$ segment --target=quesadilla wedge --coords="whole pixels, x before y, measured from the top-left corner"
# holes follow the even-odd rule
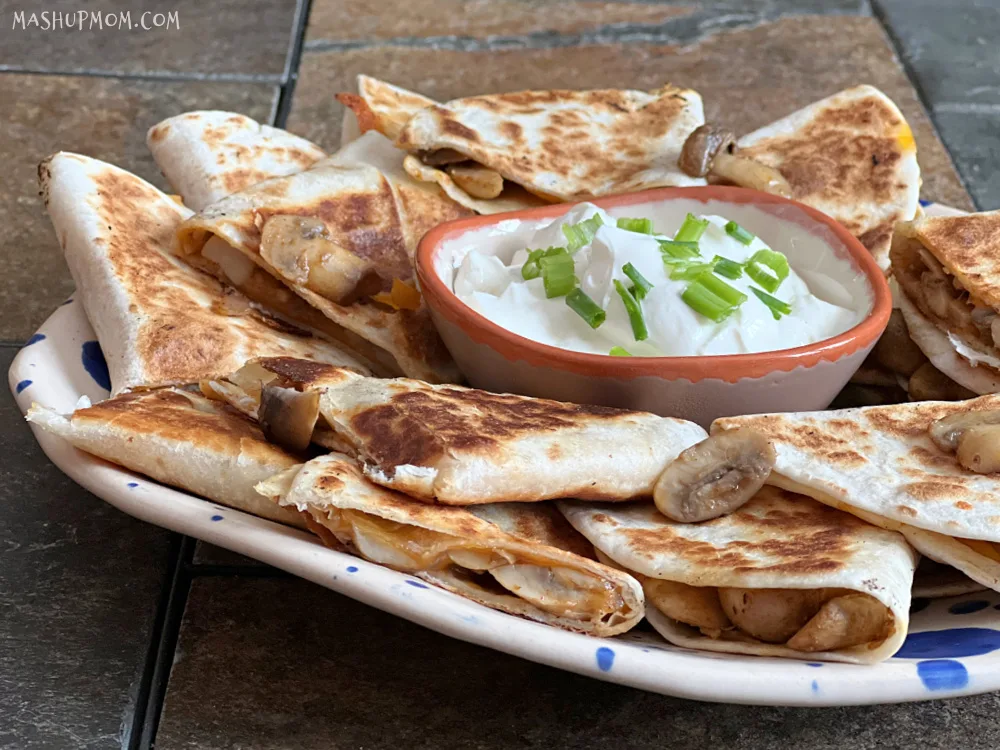
[[[919,219],[897,225],[891,252],[893,272],[901,293],[898,302],[914,342],[938,369],[959,384],[979,394],[1000,392],[1000,211]]]
[[[70,415],[62,415],[36,404],[28,411],[27,420],[65,439],[77,448],[166,484],[183,489],[218,503],[270,520],[305,528],[304,520],[296,512],[277,506],[254,491],[255,484],[298,463],[300,459],[266,441],[259,427],[228,406],[191,392],[173,388],[125,394],[76,411]]]
[[[301,311],[281,301],[291,291],[331,322],[319,330],[377,363],[383,374],[406,374],[435,382],[456,381],[460,376],[431,322],[428,311],[414,285],[413,254],[421,236],[432,226],[468,213],[434,188],[414,182],[397,166],[390,169],[386,162],[400,164],[403,156],[377,133],[371,133],[348,145],[344,155],[335,155],[298,174],[264,181],[220,201],[186,221],[178,232],[182,250],[191,262],[223,279],[256,301],[277,310],[299,324]]]
[[[573,531],[549,504],[501,504],[468,509],[427,505],[368,482],[350,457],[332,453],[286,471],[258,485],[260,493],[303,515],[311,529],[329,546],[353,552],[369,560],[414,575],[491,608],[571,630],[599,636],[617,635],[632,628],[643,616],[643,590],[632,577],[594,561],[588,544]]]
[[[901,535],[875,527],[803,496],[766,486],[748,503],[732,514],[697,524],[671,522],[647,504],[611,505],[561,501],[557,505],[572,525],[592,542],[601,555],[639,578],[646,594],[647,618],[669,642],[692,649],[814,660],[873,663],[886,659],[899,649],[907,633],[911,586],[917,557]]]
[[[142,179],[109,164],[77,154],[60,152],[41,163],[38,171],[45,204],[87,314],[106,357],[114,395],[133,388],[188,384],[229,374],[254,356],[282,354],[327,361],[368,371],[362,363],[339,348],[279,321],[253,306],[242,296],[175,257],[176,231],[190,211]]]
[[[863,243],[884,270],[888,270],[890,241],[896,222],[913,218],[917,212],[920,178],[913,135],[901,112],[886,95],[874,87],[865,85],[845,90],[814,103],[771,124],[739,138],[733,154],[750,165],[756,163],[778,171],[783,178],[787,196],[820,210],[840,222]],[[714,181],[731,181],[735,172],[719,176]],[[737,180],[738,184],[767,190],[767,185],[750,184]]]
[[[259,417],[269,436],[283,443],[298,440],[318,423],[333,432],[361,462],[365,476],[376,483],[426,501],[452,505],[472,505],[496,502],[529,502],[562,497],[617,501],[652,496],[654,485],[665,467],[685,449],[707,437],[705,431],[694,423],[640,412],[573,404],[404,379],[364,378],[347,369],[284,358],[259,360],[226,381],[204,384],[205,391],[251,409],[248,404],[260,404]],[[296,400],[311,401],[299,411]]]
[[[367,123],[394,138],[397,146],[412,154],[406,167],[414,176],[439,182],[456,200],[483,213],[509,209],[514,204],[527,202],[520,196],[506,194],[509,182],[546,201],[570,201],[661,186],[704,184],[704,180],[691,179],[676,166],[686,136],[704,121],[701,98],[696,92],[670,86],[651,92],[624,90],[569,91],[528,91],[478,96],[414,108],[415,99],[376,94],[403,90],[367,81],[359,83],[363,105],[357,118],[363,128]],[[397,123],[406,120],[397,133]]]
[[[161,171],[189,208],[198,212],[208,205],[266,179],[300,172],[327,156],[319,147],[307,140],[280,129],[261,124],[246,116],[225,111],[193,111],[169,118],[153,126],[147,133],[147,145]]]
[[[971,427],[989,427],[1000,409],[1000,396],[984,396],[969,401],[913,403],[822,412],[760,415],[719,419],[712,426],[712,434],[747,426],[771,439],[778,457],[767,483],[798,492],[887,529],[898,531],[922,554],[938,562],[950,565],[988,588],[1000,591],[1000,473],[977,473],[963,466],[964,453],[940,448],[933,437],[943,419],[962,419]],[[979,457],[995,460],[993,452]],[[987,440],[986,447],[1000,445]]]

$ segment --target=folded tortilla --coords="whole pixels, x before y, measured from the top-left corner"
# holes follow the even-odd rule
[[[643,616],[643,590],[634,578],[594,561],[589,547],[549,504],[522,505],[503,504],[467,509],[427,505],[367,482],[352,458],[332,453],[286,471],[258,485],[260,493],[305,516],[310,528],[328,545],[349,550],[369,560],[414,575],[494,609],[571,630],[599,636],[617,635],[632,628]]]
[[[46,207],[87,314],[106,358],[114,395],[132,388],[190,384],[231,373],[254,356],[287,355],[326,361],[367,370],[359,360],[333,345],[277,320],[251,305],[246,298],[189,266],[173,254],[177,229],[191,211],[143,180],[108,163],[62,151],[44,161],[38,169]]]
[[[261,124],[244,115],[221,111],[193,111],[169,118],[153,126],[147,133],[147,144],[159,168],[189,208],[199,212],[208,205],[269,178],[301,172],[327,155],[319,147],[307,140],[280,129]]]
[[[775,445],[777,461],[767,483],[801,493],[887,529],[901,532],[918,551],[935,561],[953,566],[987,588],[1000,589],[1000,475],[972,473],[959,464],[955,455],[941,451],[928,435],[928,428],[939,419],[957,413],[1000,408],[1000,396],[985,396],[965,402],[923,402],[822,412],[761,415],[718,419],[712,426],[712,433],[745,426],[764,434]]]
[[[420,238],[432,226],[468,213],[433,187],[414,182],[401,168],[402,154],[374,131],[347,146],[344,153],[317,163],[309,170],[289,176],[267,180],[217,202],[185,222],[178,232],[183,252],[194,263],[232,284],[252,299],[282,313],[286,318],[319,330],[374,364],[381,374],[406,374],[435,382],[451,382],[460,376],[431,322],[428,311],[414,285],[413,255]],[[314,308],[329,324],[301,320],[301,309],[289,307],[288,299],[296,296]]]
[[[365,476],[376,483],[426,501],[452,505],[471,505],[498,502],[528,502],[564,497],[617,501],[651,496],[654,484],[665,467],[686,448],[706,438],[706,432],[695,423],[650,414],[595,406],[587,406],[404,379],[380,379],[358,376],[346,368],[326,367],[299,360],[280,358],[260,360],[226,381],[205,384],[207,390],[248,410],[262,399],[276,405],[275,410],[262,409],[260,416],[276,434],[303,431],[297,416],[280,412],[296,393],[318,393],[319,424],[333,432],[362,463]],[[313,410],[309,426],[316,424],[317,413]]]
[[[694,91],[668,86],[650,93],[628,90],[565,91],[531,91],[470,97],[439,104],[379,81],[359,80],[360,97],[344,102],[353,108],[362,127],[373,127],[395,139],[396,145],[412,154],[406,168],[416,177],[437,181],[454,199],[485,214],[528,204],[523,194],[475,195],[459,181],[467,168],[485,168],[503,179],[546,201],[570,201],[661,186],[703,184],[703,180],[689,177],[676,165],[686,137],[704,121],[701,97]]]
[[[205,398],[199,394],[175,389],[163,389],[125,394],[76,411],[70,415],[62,415],[36,404],[28,411],[27,420],[63,438],[77,448],[168,485],[174,486],[221,504],[267,519],[304,528],[305,524],[301,516],[260,496],[253,488],[256,483],[299,463],[299,459],[265,440],[259,427],[226,405]]]
[[[913,219],[918,208],[920,177],[913,134],[898,107],[882,92],[871,86],[864,85],[842,91],[819,101],[739,139],[739,154],[778,169],[790,185],[794,199],[811,206],[836,219],[861,241],[885,271],[889,266],[889,250],[894,226],[899,221]]]
[[[922,557],[915,572],[912,593],[913,598],[933,599],[957,596],[984,590],[986,587],[973,580],[953,567],[936,562],[926,557]]]
[[[914,341],[937,368],[959,384],[979,394],[1000,392],[1000,258],[1000,211],[952,216],[925,218],[897,225],[891,253],[893,273],[900,290],[898,302]]]
[[[652,504],[611,505],[561,502],[557,505],[574,527],[589,539],[600,553],[640,579],[646,595],[648,620],[669,642],[694,649],[815,660],[872,663],[888,658],[900,648],[907,633],[911,586],[917,557],[901,535],[876,527],[791,492],[766,486],[737,512],[698,524],[675,523],[660,514]]]

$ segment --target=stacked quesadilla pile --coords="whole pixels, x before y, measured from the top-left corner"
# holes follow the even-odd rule
[[[439,102],[362,75],[357,92],[338,96],[350,109],[343,148],[331,155],[305,139],[230,112],[191,112],[152,127],[147,142],[177,198],[112,165],[76,154],[56,153],[39,168],[46,206],[110,368],[112,397],[64,416],[36,404],[27,418],[89,453],[213,501],[311,532],[325,545],[413,575],[494,609],[599,637],[624,633],[645,617],[671,644],[703,650],[864,663],[888,658],[906,638],[911,588],[931,596],[1000,585],[1000,536],[991,528],[1000,457],[987,448],[996,428],[993,400],[722,420],[711,431],[676,418],[467,389],[432,325],[414,278],[412,256],[425,231],[452,218],[668,185],[737,184],[789,195],[840,220],[898,280],[904,294],[895,334],[911,348],[885,355],[906,378],[931,365],[977,393],[993,392],[1000,361],[992,331],[1000,302],[991,289],[988,216],[948,226],[916,217],[920,179],[911,132],[895,105],[872,87],[849,88],[740,139],[704,121],[701,97],[688,89],[517,92]],[[918,552],[941,566],[914,583]]]

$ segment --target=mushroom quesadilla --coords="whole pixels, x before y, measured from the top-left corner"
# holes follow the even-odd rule
[[[178,226],[191,212],[144,180],[114,166],[82,155],[61,152],[44,161],[38,169],[46,207],[88,316],[107,360],[113,394],[134,388],[189,384],[229,374],[253,357],[264,355],[291,355],[365,369],[359,361],[333,345],[287,325],[252,307],[246,298],[183,262],[173,254]]]
[[[369,560],[409,573],[492,608],[576,631],[605,637],[631,629],[643,616],[643,590],[631,576],[592,560],[590,547],[549,504],[498,504],[468,509],[428,505],[368,482],[353,460],[336,452],[290,469],[258,485],[260,493],[302,514],[313,531],[331,547],[352,551]]]
[[[220,111],[193,111],[166,119],[151,128],[147,135],[147,144],[159,168],[189,208],[199,212],[208,205],[266,179],[300,172],[327,156],[319,147],[307,140],[280,129],[261,124],[244,115]]]
[[[124,394],[64,416],[35,404],[27,414],[28,421],[64,438],[77,448],[150,477],[165,484],[178,487],[213,501],[274,521],[305,527],[303,519],[293,511],[278,507],[255,492],[254,484],[299,463],[299,459],[265,440],[259,427],[226,405],[207,399],[199,394],[174,388]]]
[[[365,476],[376,483],[427,501],[457,506],[512,501],[528,502],[564,497],[619,501],[652,496],[657,477],[683,450],[707,437],[701,426],[683,420],[604,407],[579,405],[453,386],[433,385],[416,380],[366,378],[346,369],[285,358],[259,360],[227,381],[204,384],[205,390],[250,411],[253,403],[260,403],[259,417],[270,437],[283,444],[303,445],[317,423],[332,431],[361,461]]]
[[[648,619],[667,640],[680,646],[713,651],[873,664],[889,657],[901,646],[907,631],[910,594],[916,557],[901,535],[871,525],[805,497],[767,486],[735,513],[697,524],[671,522],[647,504],[614,505],[559,502],[559,507],[572,525],[593,543],[602,556],[640,578],[646,595]]]
[[[983,585],[1000,591],[1000,474],[984,472],[1000,470],[1000,439],[996,439],[1000,423],[1000,396],[985,396],[966,402],[924,402],[813,413],[760,415],[719,419],[712,426],[712,434],[749,426],[773,442],[778,457],[767,483],[805,494],[875,524],[902,533],[919,552],[933,560],[951,565]]]

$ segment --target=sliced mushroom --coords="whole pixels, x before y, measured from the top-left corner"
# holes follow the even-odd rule
[[[725,129],[709,123],[694,130],[685,141],[678,163],[682,171],[693,177],[710,177],[737,185],[787,197],[793,196],[791,187],[780,171],[763,163],[739,154],[733,134]]]
[[[504,182],[502,176],[495,171],[477,164],[470,163],[453,166],[447,170],[455,184],[471,196],[480,199],[492,199],[498,197],[503,192]]]
[[[989,474],[1000,472],[1000,424],[987,424],[969,428],[961,434],[958,441],[957,456],[959,463],[965,468],[971,471],[982,474]]]
[[[300,391],[273,383],[263,385],[258,413],[259,423],[267,439],[292,451],[301,452],[309,446],[319,415],[319,403],[320,399],[318,391]]]
[[[679,622],[708,631],[719,631],[731,627],[731,623],[723,611],[717,588],[711,587],[698,587],[678,582],[644,577],[642,584],[647,601],[668,617]]]
[[[829,599],[820,609],[787,643],[788,647],[799,651],[810,652],[831,651],[883,640],[889,635],[892,615],[885,605],[867,594],[853,593]]]
[[[965,432],[974,428],[983,426],[1000,425],[1000,410],[983,410],[981,411],[964,411],[953,414],[938,420],[930,426],[929,433],[932,440],[942,450],[952,452],[956,451]]]
[[[825,601],[831,597],[830,589],[766,589],[720,588],[718,592],[723,611],[731,622],[743,632],[759,640],[770,643],[785,643],[816,615]]]
[[[429,166],[440,166],[448,164],[453,164],[468,161],[469,157],[453,149],[448,148],[436,149],[438,150],[420,152],[418,155],[421,161]]]
[[[659,511],[670,519],[681,522],[696,522],[708,520],[733,512],[748,501],[760,488],[770,473],[776,460],[775,449],[765,437],[751,429],[742,428],[715,434],[682,452],[661,474],[654,489],[654,501]]]
[[[929,360],[911,338],[901,311],[893,309],[887,328],[877,343],[873,352],[876,360],[880,365],[894,372],[909,377],[923,364]]]
[[[969,399],[975,397],[975,393],[953,381],[946,375],[935,368],[931,363],[927,362],[919,368],[910,378],[908,382],[908,391],[911,401],[939,400],[944,401],[956,401]]]
[[[677,165],[688,175],[694,177],[705,177],[711,169],[715,158],[719,153],[735,145],[735,137],[731,132],[715,125],[708,123],[697,128],[689,135],[684,144]]]

